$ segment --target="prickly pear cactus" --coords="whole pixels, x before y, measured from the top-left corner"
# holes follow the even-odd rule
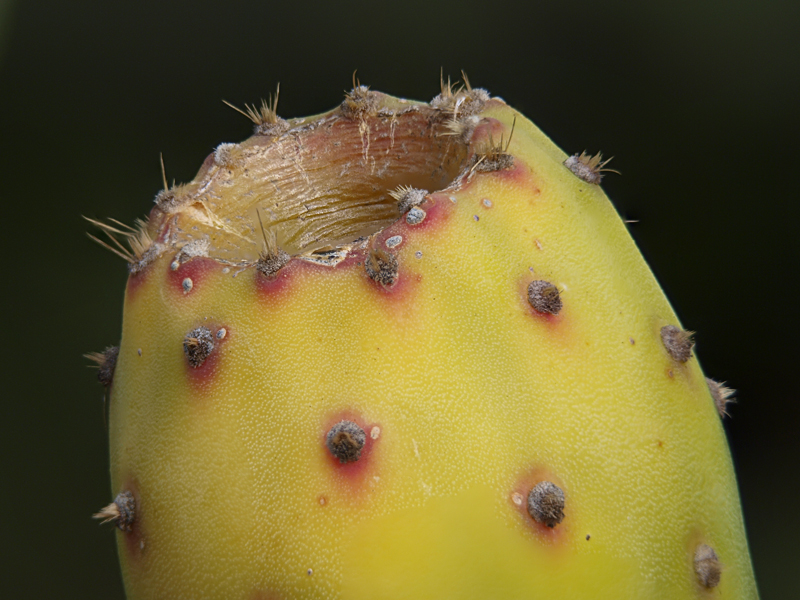
[[[255,135],[240,144],[223,144],[207,158],[193,182],[160,191],[148,220],[132,228],[97,222],[129,265],[121,345],[94,356],[110,398],[112,502],[96,516],[116,523],[119,555],[129,599],[532,599],[757,598],[734,475],[721,421],[732,391],[702,375],[692,343],[599,185],[605,165],[600,156],[566,155],[516,110],[481,89],[446,85],[429,104],[402,100],[356,85],[336,109],[312,118],[282,120],[271,103],[242,111],[255,122]]]

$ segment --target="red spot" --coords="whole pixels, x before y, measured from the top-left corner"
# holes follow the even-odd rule
[[[565,547],[567,538],[570,534],[570,518],[574,515],[575,507],[568,489],[564,486],[563,481],[547,467],[539,465],[532,468],[517,480],[508,498],[510,504],[519,514],[524,523],[533,534],[535,538],[544,543]],[[533,519],[528,512],[528,495],[533,487],[543,481],[548,481],[563,489],[565,496],[564,521],[552,528]]]
[[[192,367],[186,359],[185,352],[183,357],[188,380],[192,388],[193,392],[201,394],[212,390],[214,381],[220,366],[220,360],[227,351],[227,343],[235,334],[228,325],[208,321],[204,321],[196,325],[205,327],[209,329],[214,339],[214,349],[199,367]],[[225,335],[221,339],[217,336],[221,329],[225,329]],[[183,354],[183,345],[180,350]]]
[[[126,299],[129,301],[133,301],[138,291],[146,281],[150,270],[149,266],[138,273],[133,273],[129,275],[126,288]]]
[[[348,492],[354,494],[364,490],[368,479],[376,474],[373,454],[377,445],[380,441],[380,435],[373,439],[372,432],[374,428],[382,429],[379,424],[366,422],[361,416],[351,411],[345,410],[331,415],[323,422],[320,438],[320,447],[325,456],[331,470],[335,475],[338,482],[342,484]],[[366,435],[366,440],[357,461],[342,463],[329,450],[327,446],[327,435],[331,428],[342,420],[351,421],[363,429]],[[325,496],[319,497],[327,502]]]
[[[272,302],[285,297],[291,289],[291,284],[301,270],[310,266],[322,268],[320,265],[314,265],[305,261],[295,259],[290,261],[271,278],[264,275],[255,269],[253,269],[253,274],[255,281],[256,288],[261,298],[268,299]]]
[[[195,257],[180,265],[176,270],[172,270],[171,262],[167,263],[167,285],[174,290],[181,296],[188,296],[197,293],[203,282],[208,275],[214,272],[222,271],[223,265],[212,259],[204,257]],[[192,283],[191,289],[187,294],[183,287],[185,279],[190,279]]]
[[[440,228],[447,222],[454,211],[455,203],[450,199],[450,195],[445,193],[433,193],[418,207],[426,212],[426,216],[424,220],[417,225],[409,226],[404,218],[399,222],[407,226],[407,230],[416,231],[427,231]]]
[[[380,233],[376,238],[376,247],[387,249],[384,242],[389,238],[398,235],[403,236],[403,241],[398,247],[389,250],[393,252],[398,251],[411,240],[420,234],[432,235],[446,225],[454,211],[456,204],[450,199],[450,195],[442,192],[432,194],[418,207],[426,212],[426,217],[421,223],[409,226],[404,215]],[[358,259],[363,263],[363,256]]]

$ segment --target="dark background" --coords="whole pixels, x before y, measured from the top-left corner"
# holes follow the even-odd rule
[[[688,329],[697,330],[698,352],[707,373],[739,389],[739,401],[726,425],[736,463],[756,577],[764,599],[800,598],[797,431],[800,401],[795,377],[799,359],[797,310],[800,101],[800,2],[702,0],[655,2],[572,0],[568,2],[342,2],[319,7],[305,2],[138,1],[0,2],[0,126],[3,282],[2,405],[1,563],[0,594],[3,598],[122,598],[112,528],[100,528],[89,516],[110,499],[102,391],[82,354],[118,342],[126,271],[123,262],[87,240],[81,215],[118,218],[127,223],[148,212],[161,183],[158,154],[163,151],[169,178],[188,182],[215,145],[248,137],[251,125],[220,101],[257,102],[281,83],[280,115],[290,118],[320,112],[338,104],[355,68],[361,81],[388,93],[427,101],[437,93],[440,67],[456,79],[464,68],[474,85],[488,88],[527,115],[568,152],[602,150],[624,175],[608,177],[604,186],[623,217],[641,220],[630,229]]]

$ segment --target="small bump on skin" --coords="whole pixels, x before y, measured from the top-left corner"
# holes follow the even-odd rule
[[[381,431],[379,427],[378,426],[374,426],[371,430],[370,432],[370,436],[373,440],[377,439],[380,435]]]
[[[182,287],[185,294],[188,293],[192,290],[193,286],[193,282],[191,278],[185,278],[182,282]]]
[[[620,173],[616,170],[603,168],[612,158],[602,161],[602,153],[591,156],[584,151],[580,155],[575,154],[567,158],[563,164],[579,178],[584,181],[591,184],[600,185],[604,172],[609,172]]]
[[[366,435],[363,429],[352,421],[342,420],[331,428],[326,437],[326,445],[331,454],[339,460],[341,464],[357,461],[364,446],[366,441]]]
[[[564,518],[563,510],[565,505],[565,499],[563,491],[559,487],[552,483],[547,481],[539,482],[530,492],[527,501],[527,507],[529,515],[537,522],[552,528],[561,523]]]
[[[415,254],[415,256],[417,259],[421,259],[423,255],[424,254],[420,251],[416,251]]]
[[[135,500],[133,494],[126,490],[119,493],[113,502],[94,515],[93,518],[98,519],[102,519],[101,524],[113,521],[120,530],[126,532],[131,532],[135,518]]]
[[[528,287],[528,302],[537,312],[555,315],[559,314],[563,307],[563,303],[560,297],[560,293],[557,287],[551,283],[543,280],[535,280],[530,283]]]
[[[374,281],[385,287],[394,285],[397,281],[398,277],[398,261],[391,253],[378,249],[373,249],[369,253],[365,261],[365,266],[366,274]]]
[[[694,569],[700,583],[707,588],[713,588],[719,585],[721,577],[722,566],[713,548],[706,544],[700,544],[695,551],[694,560]]]
[[[733,397],[736,392],[734,389],[725,386],[725,382],[718,382],[710,378],[706,378],[706,381],[718,412],[721,417],[730,416],[727,410],[727,404],[735,402]]]
[[[397,206],[400,213],[404,214],[424,201],[429,192],[428,190],[420,189],[402,185],[391,191],[388,194],[397,201]]]
[[[389,238],[385,241],[386,248],[393,248],[401,244],[403,240],[402,236],[396,235],[398,236],[393,236]]]
[[[220,340],[224,339],[227,334],[227,330],[225,328],[221,328],[217,331],[216,335],[216,339]]]
[[[491,208],[492,206],[492,201],[486,198],[482,200],[482,204],[487,208]]]
[[[106,348],[103,352],[94,352],[85,354],[84,357],[95,363],[98,369],[97,379],[104,387],[109,387],[113,381],[113,377],[119,352],[119,346],[111,346]]]
[[[514,504],[518,506],[522,506],[523,500],[524,500],[523,495],[517,492],[514,492],[511,497]]]
[[[170,264],[170,268],[172,271],[176,271],[180,266],[180,262],[176,259],[177,260],[173,260]]]
[[[184,340],[183,347],[189,363],[192,368],[197,368],[202,365],[214,349],[214,339],[210,330],[205,327],[201,326],[194,329],[187,334]]]
[[[412,225],[416,225],[421,223],[425,218],[427,216],[425,211],[418,207],[412,207],[406,215],[406,220],[407,224]]]
[[[660,331],[662,342],[669,355],[675,360],[682,363],[686,363],[691,358],[694,342],[692,338],[695,332],[681,330],[680,328],[672,325],[663,326]]]

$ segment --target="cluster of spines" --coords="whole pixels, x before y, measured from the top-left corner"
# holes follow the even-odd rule
[[[270,280],[275,278],[280,270],[290,262],[291,256],[278,245],[274,230],[265,231],[259,211],[258,216],[263,238],[263,247],[255,266],[256,270]]]
[[[106,388],[110,387],[113,381],[113,377],[119,353],[119,346],[109,346],[102,352],[91,352],[83,355],[88,359],[94,363],[98,370],[97,377],[99,382]]]
[[[223,100],[224,103],[244,116],[254,123],[254,134],[264,136],[277,136],[289,130],[290,124],[285,120],[279,117],[277,113],[277,107],[280,89],[280,85],[278,84],[274,97],[270,96],[269,101],[262,99],[259,107],[249,105],[245,104],[245,109],[243,110],[228,102]]]
[[[470,171],[476,171],[485,173],[513,169],[514,165],[514,157],[508,151],[514,132],[516,121],[515,117],[509,137],[507,141],[501,136],[500,142],[495,142],[490,134],[489,140],[478,147],[473,158],[473,163]]]
[[[131,491],[127,490],[123,490],[116,497],[114,501],[93,515],[93,518],[101,520],[101,524],[112,522],[123,532],[131,532],[136,518],[136,504],[135,499]]]
[[[564,161],[564,165],[580,179],[590,184],[599,185],[605,172],[613,172],[619,174],[617,170],[605,168],[605,165],[613,159],[602,160],[602,153],[600,152],[593,156],[584,151],[579,154],[575,154],[569,157]]]

